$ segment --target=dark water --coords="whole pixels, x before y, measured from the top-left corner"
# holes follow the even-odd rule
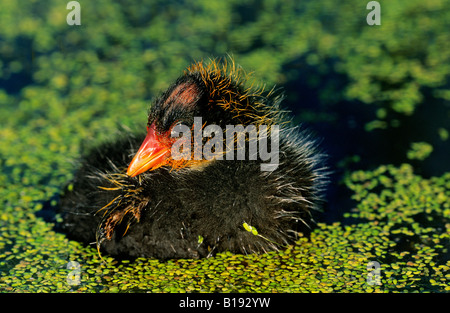
[[[450,142],[442,140],[437,132],[439,128],[450,129],[450,103],[433,97],[430,90],[423,90],[424,99],[411,116],[400,114],[392,112],[392,119],[398,120],[398,127],[391,127],[369,131],[364,128],[366,124],[376,119],[376,111],[379,107],[375,105],[370,105],[342,98],[342,91],[348,83],[346,77],[337,73],[319,74],[315,68],[306,66],[302,59],[289,65],[290,69],[297,67],[300,73],[298,79],[290,81],[283,87],[287,96],[283,105],[293,113],[295,122],[300,123],[315,134],[322,150],[327,154],[327,165],[331,172],[325,195],[324,213],[318,215],[319,221],[328,222],[341,221],[343,213],[352,208],[356,204],[350,199],[351,193],[341,181],[345,173],[354,170],[372,170],[383,164],[390,164],[399,165],[406,162],[414,166],[415,173],[426,178],[433,176],[440,176],[445,172],[450,171]],[[433,151],[428,158],[422,161],[407,159],[407,152],[410,148],[411,142],[427,142],[433,146]],[[314,77],[318,82],[311,85],[309,77]],[[323,93],[332,93],[326,96],[328,100],[323,100]],[[355,160],[352,156],[359,156]]]

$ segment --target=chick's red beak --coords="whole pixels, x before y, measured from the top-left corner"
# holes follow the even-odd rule
[[[127,175],[133,177],[138,175],[146,171],[154,169],[164,165],[167,158],[170,153],[170,148],[162,144],[158,138],[154,125],[150,125],[152,126],[148,127],[147,135],[136,154],[129,165],[127,172]]]

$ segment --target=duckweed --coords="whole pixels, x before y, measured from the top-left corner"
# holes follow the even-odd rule
[[[85,247],[75,242],[69,241],[62,235],[51,230],[51,226],[32,214],[26,214],[27,222],[14,223],[15,227],[3,228],[2,237],[9,238],[8,249],[2,248],[0,288],[4,291],[25,292],[357,292],[391,292],[422,291],[443,292],[448,291],[450,262],[448,258],[450,217],[448,203],[436,196],[442,193],[448,197],[450,193],[450,174],[426,179],[415,175],[411,166],[406,164],[399,167],[383,166],[372,172],[356,172],[347,177],[347,185],[353,190],[359,190],[360,186],[367,186],[366,181],[371,180],[370,197],[362,198],[355,193],[354,198],[360,199],[353,212],[347,214],[348,217],[359,217],[360,223],[347,225],[340,223],[325,224],[319,223],[309,238],[301,237],[296,244],[276,252],[259,255],[234,255],[230,253],[221,253],[214,257],[198,260],[172,260],[165,262],[140,258],[133,261],[127,260],[119,261],[107,256],[102,261],[93,247]],[[386,199],[389,205],[373,207],[374,201],[386,196],[388,190],[390,199]],[[79,272],[74,266],[68,267],[69,260],[79,265]],[[367,279],[378,274],[378,283]],[[78,280],[79,284],[67,284],[69,279]],[[378,185],[384,185],[380,192],[376,192]],[[424,216],[424,208],[430,208],[429,212]],[[428,201],[421,201],[422,197],[433,199]],[[400,214],[404,219],[393,218]],[[388,188],[385,177],[389,177]],[[416,223],[408,223],[411,218]],[[410,203],[417,204],[410,208]],[[378,268],[380,272],[372,272]],[[368,267],[370,261],[373,267]]]

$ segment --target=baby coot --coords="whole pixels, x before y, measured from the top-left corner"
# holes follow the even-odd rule
[[[123,258],[146,257],[159,259],[208,257],[218,252],[229,251],[236,253],[258,253],[279,249],[294,242],[311,225],[311,211],[317,209],[324,176],[321,155],[314,142],[306,132],[292,126],[287,114],[279,107],[283,97],[272,90],[267,92],[262,88],[247,87],[247,74],[233,63],[212,60],[208,63],[200,62],[194,63],[155,101],[149,110],[146,135],[125,134],[113,142],[106,143],[90,151],[83,159],[74,179],[61,197],[60,209],[62,220],[59,226],[70,238],[89,244],[96,244],[100,252]]]

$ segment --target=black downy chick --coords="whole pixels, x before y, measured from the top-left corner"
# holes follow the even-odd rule
[[[248,79],[243,70],[231,64],[212,61],[206,65],[202,62],[195,63],[155,101],[149,112],[146,139],[130,134],[114,142],[102,145],[85,156],[81,166],[61,200],[62,229],[70,238],[90,244],[95,243],[100,251],[122,258],[147,257],[162,259],[207,257],[222,251],[237,253],[259,253],[279,249],[294,242],[308,228],[311,221],[311,211],[317,209],[324,173],[321,167],[322,160],[314,142],[305,132],[289,125],[286,114],[280,108],[281,97],[271,92],[244,86]],[[260,145],[279,159],[275,165],[254,155],[260,151]],[[228,136],[227,125],[241,125],[249,132],[240,138],[238,134]],[[205,131],[209,125],[217,125],[214,133]],[[182,124],[185,133],[175,132]],[[279,127],[278,133],[273,125]]]

